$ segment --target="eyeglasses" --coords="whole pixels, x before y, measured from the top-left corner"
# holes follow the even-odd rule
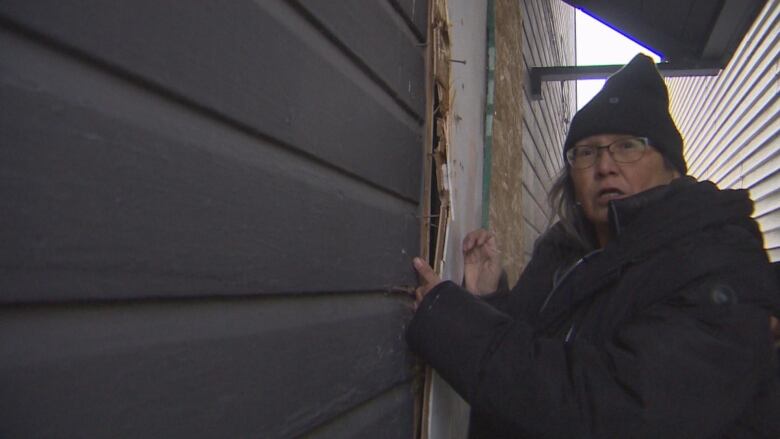
[[[649,143],[649,139],[645,137],[632,137],[618,140],[607,145],[600,146],[588,145],[577,146],[570,149],[566,152],[566,157],[569,164],[576,169],[585,169],[591,167],[596,163],[599,151],[603,149],[607,149],[612,159],[620,163],[629,163],[637,161],[641,158],[647,149]]]

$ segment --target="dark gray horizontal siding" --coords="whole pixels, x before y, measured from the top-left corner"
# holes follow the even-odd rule
[[[427,15],[428,11],[428,1],[424,0],[389,0],[392,5],[401,11],[402,17],[411,24],[413,31],[420,41],[424,41],[426,36],[428,19]]]
[[[374,83],[370,81],[284,1],[230,1],[203,0],[193,3],[150,0],[114,3],[92,0],[73,2],[44,1],[34,2],[8,0],[0,3],[0,17],[109,65],[226,118],[254,132],[271,137],[366,179],[412,200],[419,197],[419,178],[399,173],[397,169],[415,169],[419,175],[420,114],[416,118],[401,109]],[[423,81],[418,77],[415,92]]]
[[[0,194],[8,207],[0,217],[5,246],[0,256],[4,276],[0,277],[0,301],[81,299],[367,290],[414,282],[407,259],[417,248],[417,204],[372,185],[368,186],[328,164],[313,161],[280,144],[253,135],[120,79],[11,31],[0,33],[3,54],[0,88],[3,102],[14,103],[4,108],[0,122],[4,136],[0,166]],[[362,160],[383,165],[382,172],[415,180],[419,172],[419,165],[399,165],[361,154]],[[390,143],[382,147],[412,163],[419,163],[419,147],[416,140],[409,145]],[[347,141],[358,135],[348,130],[340,135]]]
[[[0,45],[7,56],[0,81],[1,100],[14,103],[12,111],[4,111],[0,123],[3,134],[0,195],[7,207],[0,217],[4,246],[0,284],[1,301],[124,298],[380,289],[401,282],[413,283],[407,260],[417,245],[417,205],[365,185],[267,142],[246,135],[160,99],[155,100],[136,87],[123,88],[108,75],[49,53],[34,44],[5,33]]]
[[[313,20],[327,29],[332,37],[342,44],[369,68],[376,73],[381,84],[386,84],[391,94],[398,97],[420,120],[424,116],[425,84],[420,80],[424,73],[424,59],[420,41],[407,26],[398,22],[399,18],[389,3],[360,0],[341,0],[334,2],[325,2],[318,0],[296,0],[295,3],[311,14]],[[420,0],[420,4],[426,3]]]
[[[26,2],[10,0],[0,6],[0,274],[0,437],[295,437],[306,433],[315,437],[412,437],[413,397],[411,361],[403,339],[410,298],[386,291],[416,282],[408,259],[419,250],[418,225],[421,161],[423,49],[417,43],[427,22],[417,1],[355,4],[347,11],[344,4],[271,1],[103,2],[91,0]],[[349,25],[366,21],[374,24],[358,32]]]
[[[412,412],[409,408],[414,404],[416,385],[405,382],[348,412],[328,423],[309,432],[302,436],[306,438],[355,438],[388,439],[406,439],[415,437],[413,429],[415,423]]]
[[[344,413],[341,429],[357,433],[345,437],[410,437],[412,397],[410,359],[400,334],[410,311],[403,300],[379,294],[313,297],[301,299],[267,298],[236,300],[48,306],[22,306],[0,309],[0,437],[113,437],[117,438],[160,437],[212,438],[216,437],[291,438],[319,427]],[[386,431],[378,436],[360,436],[381,423],[376,413],[388,415]]]

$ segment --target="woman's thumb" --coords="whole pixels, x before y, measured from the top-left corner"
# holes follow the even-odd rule
[[[428,283],[436,280],[437,276],[430,265],[429,265],[419,257],[415,257],[413,261],[413,265],[424,283]]]

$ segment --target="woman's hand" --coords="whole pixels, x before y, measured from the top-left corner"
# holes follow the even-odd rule
[[[419,276],[420,286],[416,287],[415,294],[416,301],[415,305],[419,305],[419,304],[432,288],[442,282],[441,278],[436,274],[430,265],[429,265],[419,257],[415,257],[413,261],[413,265]]]
[[[465,288],[474,295],[483,295],[491,293],[497,290],[502,271],[501,259],[494,234],[484,229],[479,229],[469,233],[464,239],[463,244]]]

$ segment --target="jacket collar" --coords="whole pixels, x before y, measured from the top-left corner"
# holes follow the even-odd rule
[[[637,218],[644,208],[655,203],[659,202],[664,199],[669,192],[672,186],[689,185],[694,184],[695,180],[689,177],[685,177],[675,180],[668,185],[659,186],[623,199],[610,201],[608,205],[609,217],[609,226],[613,236],[619,236],[623,230]]]
[[[698,182],[694,178],[686,176],[674,180],[668,185],[661,186],[621,200],[614,200],[610,206],[610,225],[614,237],[605,248],[619,247],[624,250],[620,253],[635,255],[652,251],[669,243],[682,239],[694,231],[703,229],[712,225],[729,223],[745,228],[763,244],[762,236],[755,223],[749,220],[753,210],[753,204],[745,190],[720,190],[714,183],[707,181]]]
[[[761,234],[754,222],[749,217],[752,212],[752,203],[744,190],[720,190],[711,182],[697,182],[693,177],[680,177],[668,185],[657,187],[633,196],[610,202],[610,225],[613,229],[614,237],[598,254],[586,261],[589,268],[585,270],[577,269],[551,298],[541,317],[541,321],[550,322],[563,316],[575,305],[619,278],[626,266],[636,263],[658,250],[665,248],[672,242],[683,240],[694,231],[703,229],[711,225],[729,223],[747,228],[761,241]]]

